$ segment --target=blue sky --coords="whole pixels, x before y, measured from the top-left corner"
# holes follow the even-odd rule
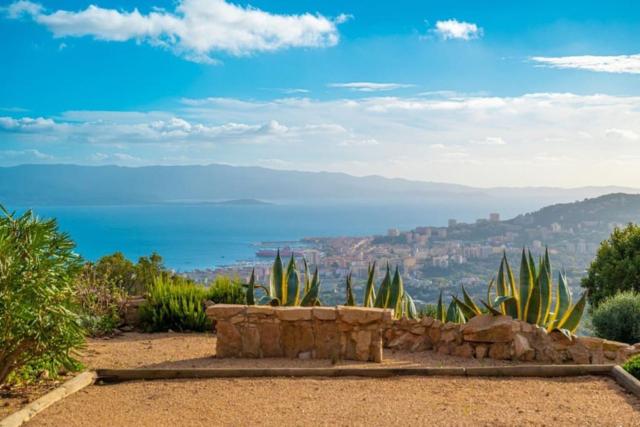
[[[512,2],[446,1],[347,2],[329,1],[259,1],[230,3],[222,0],[132,1],[28,1],[0,2],[0,57],[0,165],[46,163],[117,164],[125,165],[223,163],[293,169],[341,171],[358,175],[379,174],[387,176],[478,185],[545,185],[568,186],[615,184],[640,187],[640,75],[640,3],[633,1]]]

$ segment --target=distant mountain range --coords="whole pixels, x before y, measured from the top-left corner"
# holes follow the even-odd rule
[[[467,200],[492,198],[497,199],[520,200],[534,197],[541,206],[553,203],[574,201],[610,193],[640,193],[640,189],[621,187],[584,187],[568,189],[548,187],[532,187],[518,188],[502,187],[485,189],[453,184],[393,179],[377,176],[357,177],[342,173],[286,171],[255,167],[239,167],[215,164],[206,166],[159,166],[139,167],[56,165],[24,165],[0,168],[0,203],[16,206],[128,204],[221,202],[227,200],[261,200],[265,201],[292,200],[400,200],[410,198],[416,199]]]

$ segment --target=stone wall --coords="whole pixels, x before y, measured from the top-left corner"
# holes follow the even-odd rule
[[[482,315],[473,318],[464,324],[446,323],[427,317],[420,320],[403,319],[394,321],[384,332],[384,345],[388,348],[415,352],[429,350],[437,351],[442,354],[481,359],[486,358],[531,362],[588,364],[617,363],[622,362],[632,355],[640,353],[640,343],[633,346],[622,343],[591,337],[566,336],[558,331],[548,332],[543,328],[504,316]]]
[[[284,307],[227,305],[220,304],[207,307],[207,315],[214,321],[217,334],[216,357],[243,357],[248,358],[281,357],[308,359],[329,359],[336,360],[345,359],[381,362],[383,353],[382,331],[391,324],[392,311],[383,309],[352,307]]]

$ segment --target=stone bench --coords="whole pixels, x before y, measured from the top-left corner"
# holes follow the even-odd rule
[[[279,307],[234,305],[218,304],[207,307],[207,315],[214,323],[217,334],[216,355],[221,358],[238,357],[250,358],[281,357],[307,359],[351,360],[381,362],[383,355],[382,331],[391,323],[392,311],[384,309],[340,306],[336,307]]]

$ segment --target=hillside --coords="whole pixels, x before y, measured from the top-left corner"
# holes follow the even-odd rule
[[[622,224],[630,222],[640,222],[640,195],[619,193],[616,193],[576,202],[551,205],[534,212],[521,215],[508,222],[519,225],[532,225],[546,227],[556,223],[566,226],[574,226],[582,222],[589,222],[596,221],[602,223],[615,223]]]

